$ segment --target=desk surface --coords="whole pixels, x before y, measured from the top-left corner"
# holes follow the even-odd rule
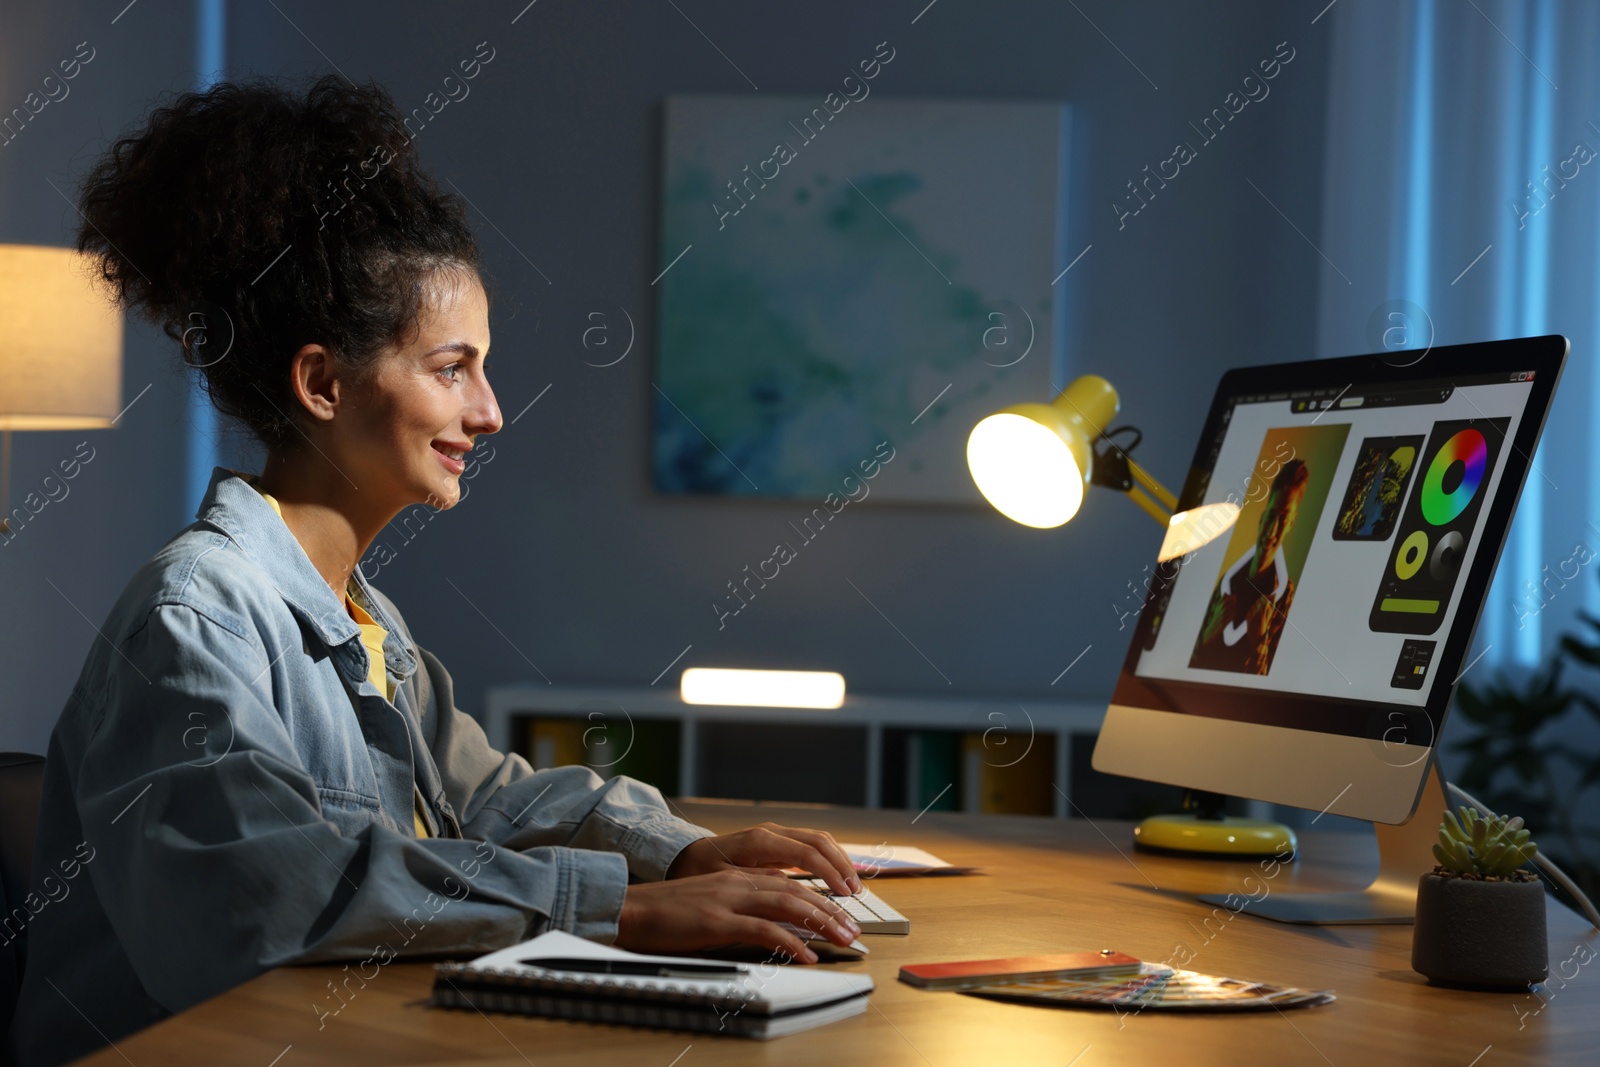
[[[918,844],[953,862],[984,866],[985,875],[877,881],[874,888],[913,921],[910,936],[867,936],[872,956],[844,968],[869,972],[878,985],[866,1015],[772,1042],[428,1008],[430,965],[391,963],[319,1030],[317,1013],[331,970],[318,966],[279,969],[125,1040],[82,1063],[136,1065],[493,1064],[514,1067],[614,1063],[693,1067],[722,1063],[891,1065],[1184,1063],[1228,1065],[1264,1061],[1367,1067],[1376,1063],[1432,1063],[1486,1067],[1515,1063],[1593,1063],[1600,1010],[1600,961],[1581,967],[1600,937],[1564,907],[1550,908],[1551,988],[1544,994],[1484,994],[1432,988],[1408,967],[1412,927],[1298,927],[1210,910],[1193,899],[1195,893],[1263,892],[1256,863],[1193,861],[1134,853],[1128,824],[928,813],[913,822],[908,813],[701,802],[682,805],[685,816],[722,833],[764,820],[828,829],[841,839]],[[1158,962],[1192,951],[1191,970],[1336,991],[1338,1002],[1319,1008],[1229,1016],[1136,1016],[1012,1005],[906,987],[895,978],[903,963],[1006,956],[1107,947]],[[1351,887],[1376,865],[1375,848],[1357,835],[1319,834],[1302,840],[1304,860],[1264,883],[1274,892]],[[1553,978],[1565,960],[1575,978],[1562,984]]]

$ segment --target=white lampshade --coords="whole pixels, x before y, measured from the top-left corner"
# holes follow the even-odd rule
[[[94,260],[71,249],[0,244],[0,430],[54,430],[110,427],[121,409],[123,337],[122,315],[103,290],[94,283]]]

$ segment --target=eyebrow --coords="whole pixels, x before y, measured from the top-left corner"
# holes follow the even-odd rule
[[[469,359],[474,358],[480,353],[477,347],[469,343],[460,340],[444,343],[424,354],[424,358],[444,352],[456,352]]]

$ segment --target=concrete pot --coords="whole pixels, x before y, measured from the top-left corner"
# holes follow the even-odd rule
[[[1525,992],[1531,984],[1545,980],[1548,969],[1548,941],[1543,883],[1536,879],[1530,882],[1490,881],[1428,874],[1421,876],[1417,897],[1412,956],[1412,968],[1427,977],[1432,984],[1462,988]]]

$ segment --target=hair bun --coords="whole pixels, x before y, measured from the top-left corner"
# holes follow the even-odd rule
[[[385,89],[326,75],[301,96],[269,80],[220,83],[202,92],[187,92],[152,112],[143,128],[117,140],[86,176],[80,196],[79,250],[97,257],[103,278],[124,307],[141,312],[192,353],[195,316],[224,312],[228,320],[228,355],[214,362],[197,361],[218,408],[247,422],[270,448],[285,442],[292,425],[285,414],[288,362],[304,343],[321,342],[354,368],[414,328],[427,275],[443,267],[479,270],[479,252],[458,198],[443,193],[421,169],[402,116]]]

